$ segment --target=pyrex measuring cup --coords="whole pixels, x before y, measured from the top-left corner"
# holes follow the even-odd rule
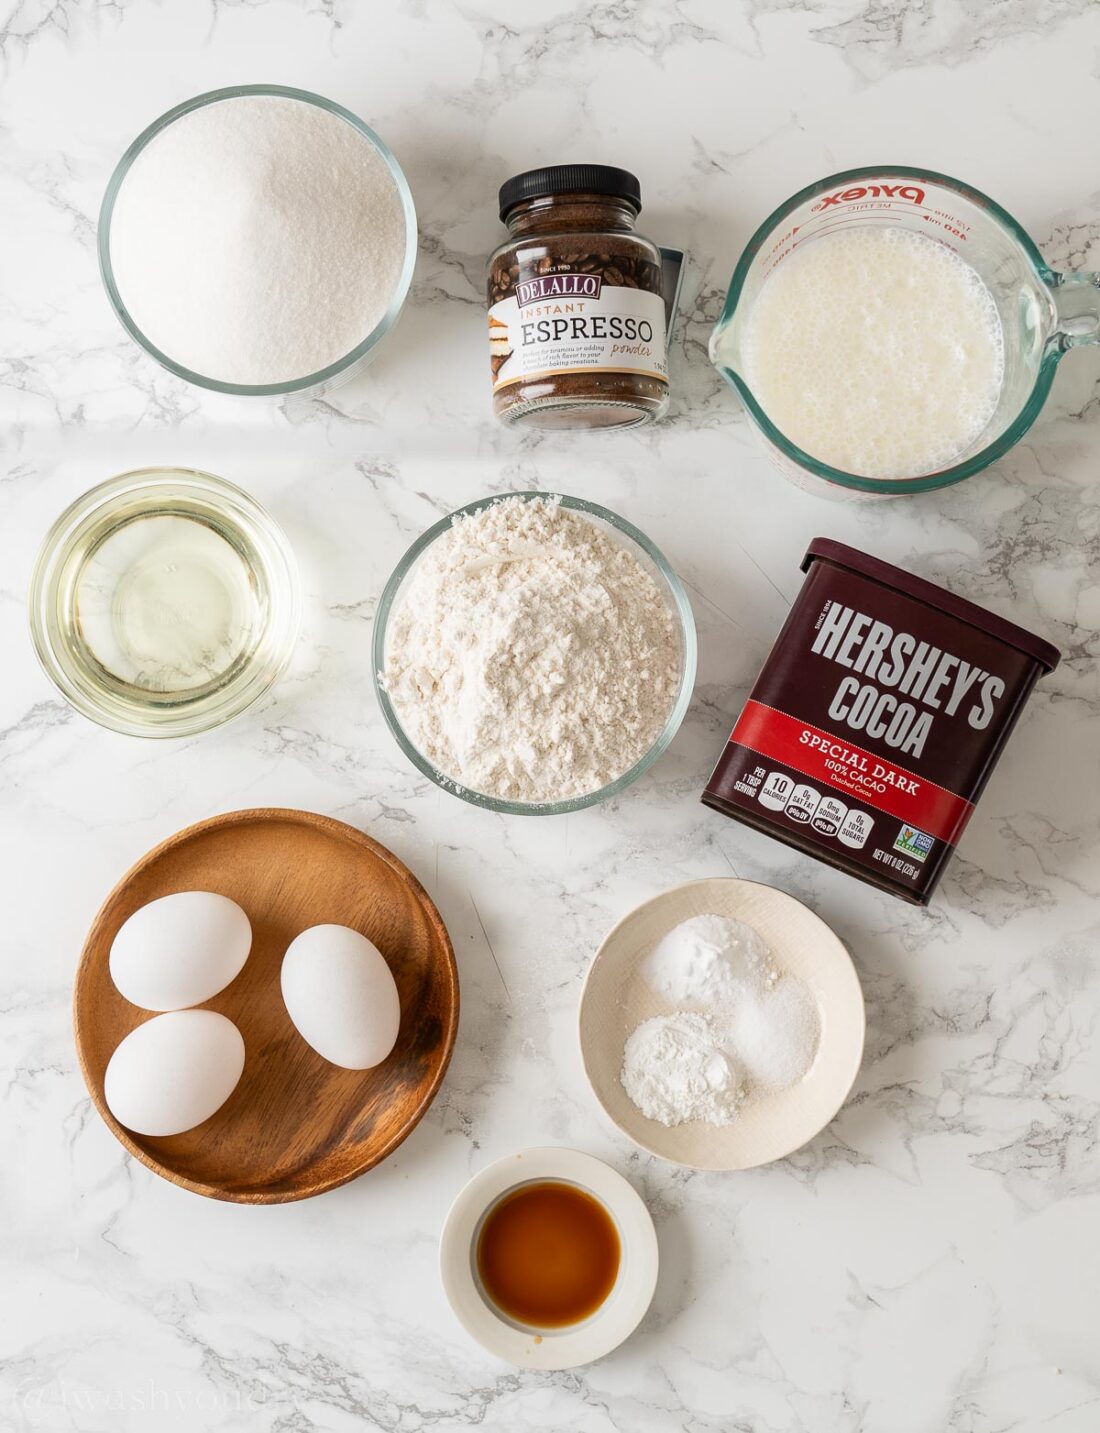
[[[1047,397],[1058,362],[1068,347],[1100,341],[1100,273],[1056,273],[1049,269],[1031,238],[1001,207],[972,187],[940,173],[901,166],[852,169],[826,178],[798,192],[778,208],[754,234],[734,271],[723,312],[709,342],[712,362],[737,391],[776,465],[798,485],[833,496],[898,495],[949,486],[984,468],[1012,447],[1033,423]],[[981,436],[947,469],[902,479],[876,479],[848,473],[817,460],[783,436],[760,406],[743,375],[742,342],[746,318],[767,276],[804,243],[830,231],[855,224],[897,225],[942,241],[966,260],[982,279],[995,301],[1004,331],[1005,354],[1004,381],[996,411]]]

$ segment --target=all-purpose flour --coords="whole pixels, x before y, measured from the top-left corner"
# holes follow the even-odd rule
[[[558,500],[509,497],[461,519],[425,553],[390,620],[383,682],[405,731],[421,753],[459,785],[496,797],[525,802],[550,802],[590,793],[622,775],[653,745],[668,717],[679,685],[680,653],[671,611],[656,582],[635,557],[595,523],[561,506]]]
[[[304,378],[338,361],[359,345],[383,319],[398,286],[406,254],[406,219],[398,188],[382,155],[350,122],[313,104],[287,97],[252,95],[217,101],[185,114],[162,130],[135,159],[117,194],[110,230],[110,258],[118,292],[140,332],[167,357],[209,379],[243,385],[275,384]]]

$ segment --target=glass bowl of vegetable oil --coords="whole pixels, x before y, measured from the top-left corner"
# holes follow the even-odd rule
[[[268,691],[287,666],[297,635],[300,605],[296,566],[287,539],[269,514],[244,491],[213,475],[178,467],[129,471],[84,493],[58,518],[47,535],[36,562],[29,600],[32,639],[43,669],[74,708],[101,725],[126,734],[153,737],[189,736],[230,720]]]

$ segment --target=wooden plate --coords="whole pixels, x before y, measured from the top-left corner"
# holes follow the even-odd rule
[[[788,894],[763,884],[732,878],[713,878],[677,886],[638,906],[610,931],[592,961],[580,1002],[579,1031],[582,1059],[591,1087],[610,1120],[638,1146],[670,1162],[705,1170],[744,1170],[783,1158],[809,1141],[834,1118],[850,1091],[861,1064],[865,1031],[864,1003],[857,973],[844,944],[816,914]],[[780,969],[806,984],[816,1004],[822,1030],[813,1063],[801,1082],[786,1090],[749,1099],[732,1125],[719,1127],[695,1120],[670,1128],[644,1116],[628,1097],[620,1081],[626,1039],[642,1020],[673,1012],[672,1004],[651,991],[637,972],[640,961],[664,935],[685,920],[708,912],[741,920],[761,933]]]
[[[455,1040],[459,1002],[457,970],[450,938],[434,905],[410,871],[384,847],[350,826],[323,816],[294,810],[258,809],[219,815],[173,835],[139,861],[115,888],[96,917],[84,946],[74,987],[75,1040],[84,1078],[98,1112],[125,1148],[154,1172],[201,1195],[241,1203],[281,1203],[317,1195],[355,1178],[392,1153],[421,1119],[442,1082]],[[136,1136],[115,1122],[103,1099],[103,1079],[108,1060],[122,1038],[151,1015],[123,1000],[108,974],[109,951],[119,927],[140,906],[163,895],[200,889],[229,896],[244,908],[254,929],[251,953],[239,976],[203,1007],[222,1012],[239,1027],[247,1049],[244,1072],[232,1096],[211,1119],[179,1136]],[[374,942],[389,964],[401,997],[401,1024],[397,1044],[387,1060],[372,1070],[350,1072],[326,1062],[296,1033],[282,1001],[279,979],[282,956],[293,937],[319,922],[354,927]]]

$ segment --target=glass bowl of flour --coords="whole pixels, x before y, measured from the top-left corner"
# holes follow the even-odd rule
[[[550,815],[575,811],[615,796],[645,773],[670,745],[687,711],[694,685],[697,653],[694,620],[684,587],[665,557],[641,531],[615,513],[579,498],[522,491],[482,499],[457,510],[425,532],[409,549],[388,581],[376,613],[372,655],[376,694],[384,718],[405,757],[442,789],[480,807],[509,814]]]
[[[380,138],[353,113],[316,94],[271,84],[213,90],[174,107],[148,127],[126,151],[109,180],[97,230],[100,268],[108,299],[131,339],[166,369],[196,386],[234,395],[272,396],[326,392],[361,371],[396,322],[408,293],[416,256],[417,220],[409,187],[397,160]]]

